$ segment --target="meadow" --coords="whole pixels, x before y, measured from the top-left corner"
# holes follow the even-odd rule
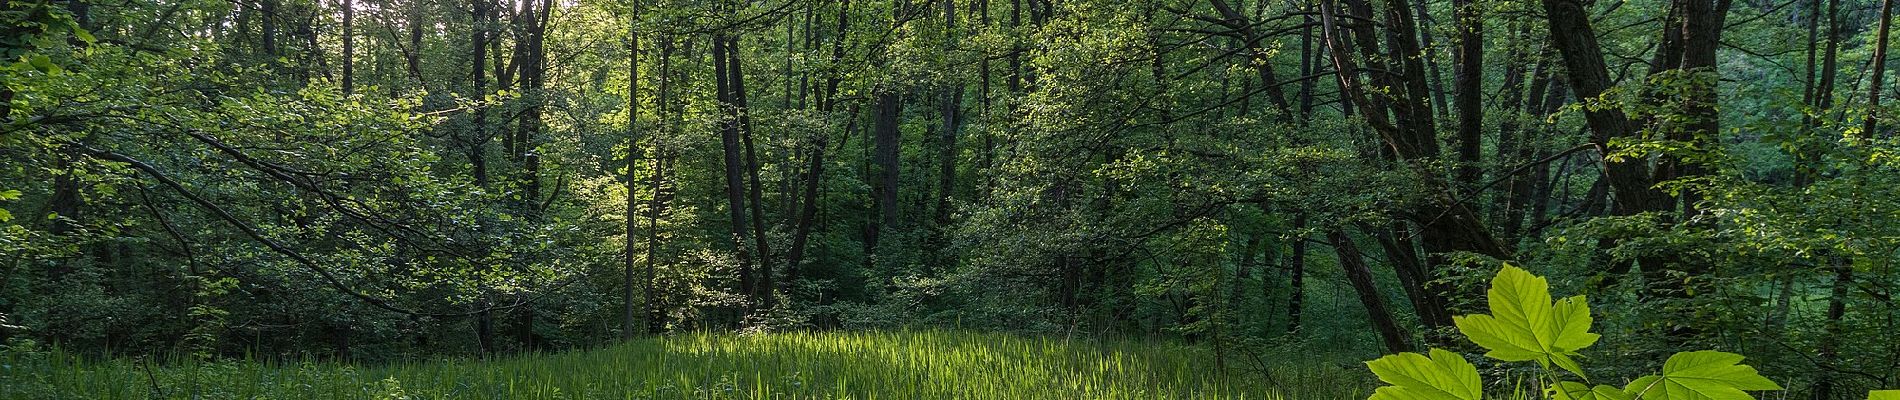
[[[1230,359],[1221,367],[1207,348],[1168,341],[1107,340],[948,331],[871,331],[867,332],[801,332],[741,335],[718,333],[682,334],[635,340],[605,348],[485,359],[437,359],[364,366],[329,362],[193,361],[188,357],[169,362],[115,357],[96,359],[55,351],[5,351],[0,355],[0,399],[855,399],[1363,399],[1374,382],[1356,363],[1315,362],[1292,354],[1259,356],[1254,364]]]

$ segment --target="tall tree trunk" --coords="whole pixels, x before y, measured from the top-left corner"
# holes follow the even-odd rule
[[[342,31],[342,76],[341,83],[343,92],[347,95],[353,93],[354,85],[354,19],[354,0],[343,0]]]
[[[1518,36],[1511,63],[1507,68],[1501,102],[1507,114],[1500,123],[1496,153],[1500,174],[1510,174],[1496,178],[1507,182],[1503,190],[1496,191],[1493,203],[1498,206],[1493,224],[1499,227],[1499,238],[1508,246],[1515,246],[1522,231],[1527,205],[1522,201],[1532,181],[1531,171],[1511,171],[1514,165],[1534,160],[1533,155],[1537,147],[1531,135],[1524,129],[1525,121],[1532,121],[1533,127],[1542,125],[1528,117],[1540,111],[1543,94],[1548,88],[1548,79],[1542,79],[1548,67],[1547,57],[1538,56],[1541,52],[1532,43],[1546,42],[1531,31],[1531,24],[1526,23]],[[1527,76],[1523,68],[1532,58],[1536,59]],[[1530,166],[1541,170],[1543,165]],[[1527,89],[1526,80],[1531,81]]]
[[[764,183],[760,178],[761,167],[754,147],[749,109],[738,40],[736,37],[728,37],[727,58],[730,90],[745,155],[747,177],[749,182],[748,201],[751,214],[752,239],[755,245],[757,263],[755,292],[751,294],[756,304],[768,308],[773,306],[775,288],[773,272],[773,258],[765,228],[766,218],[763,211],[762,190]]]
[[[661,252],[661,231],[659,223],[671,194],[665,187],[665,173],[671,160],[663,141],[656,137],[651,140],[653,173],[649,181],[649,190],[652,196],[648,208],[647,257],[644,293],[648,334],[657,334],[663,330],[665,322],[656,289],[657,265]],[[675,133],[673,127],[678,126],[670,119],[671,89],[671,57],[673,50],[673,38],[665,35],[661,44],[659,97],[656,107],[660,122],[666,124],[669,133]]]
[[[929,251],[934,253],[928,264],[935,270],[941,271],[954,263],[954,256],[941,251],[946,247],[948,225],[952,222],[952,202],[957,173],[958,145],[963,89],[961,80],[954,79],[945,85],[940,96],[942,121],[942,127],[938,137],[938,150],[937,161],[939,165],[935,211]],[[954,49],[959,38],[956,29],[955,0],[943,0],[943,16],[946,29],[946,49]]]
[[[1581,0],[1541,0],[1544,7],[1552,42],[1563,58],[1569,89],[1577,102],[1589,102],[1601,97],[1613,84],[1588,13]],[[1618,215],[1632,215],[1649,211],[1660,211],[1668,208],[1665,196],[1653,188],[1650,173],[1645,160],[1633,158],[1605,159],[1607,179],[1614,190],[1613,212]],[[1620,109],[1601,107],[1588,107],[1585,112],[1586,123],[1593,132],[1591,142],[1602,149],[1608,149],[1610,140],[1633,137],[1637,132],[1634,125]]]
[[[1853,268],[1851,263],[1836,261],[1832,268],[1835,273],[1823,327],[1824,334],[1819,338],[1816,361],[1821,370],[1813,388],[1812,398],[1816,400],[1834,400],[1838,398],[1835,393],[1839,375],[1836,371],[1840,368],[1840,341],[1844,331],[1843,323],[1846,312],[1846,303],[1853,280]]]
[[[279,65],[276,59],[280,53],[277,41],[277,33],[278,13],[280,5],[278,0],[262,0],[260,17],[261,29],[260,36],[263,51],[268,63],[273,66]]]
[[[803,206],[799,213],[787,259],[786,280],[787,285],[796,283],[810,236],[817,222],[817,215],[820,208],[819,195],[823,180],[827,135],[822,133],[815,136],[808,150],[808,166],[804,177]],[[840,1],[838,7],[836,35],[832,41],[830,61],[835,64],[844,56],[844,33],[848,31],[849,1]],[[835,71],[829,71],[818,102],[818,107],[821,114],[828,116],[834,111],[836,93],[842,77]]]
[[[637,189],[636,162],[645,158],[640,156],[638,122],[640,83],[639,69],[640,51],[638,24],[639,11],[637,5],[630,20],[627,47],[629,51],[627,113],[627,149],[625,154],[626,170],[624,189],[626,194],[625,203],[624,247],[623,262],[622,331],[623,339],[635,336],[636,313],[634,304],[636,281],[636,260],[634,247],[636,231]],[[657,167],[648,174],[658,175]],[[656,190],[653,197],[658,198]],[[655,138],[652,143],[659,142]]]
[[[425,15],[423,2],[417,1],[412,5],[411,15],[408,24],[408,48],[404,55],[406,69],[412,84],[422,87],[426,87],[420,67],[420,59],[422,50],[423,26],[423,19]]]
[[[712,41],[716,84],[716,96],[722,110],[720,128],[728,213],[731,223],[732,241],[737,260],[740,283],[740,293],[747,297],[744,313],[748,315],[755,305],[750,296],[758,292],[749,250],[745,181],[741,135],[732,85],[728,69],[731,65],[726,61],[732,51],[724,33],[715,35]]]
[[[898,197],[899,165],[898,161],[899,119],[902,108],[900,97],[895,88],[882,88],[875,96],[876,109],[873,130],[874,149],[873,160],[876,167],[874,194],[876,222],[870,232],[870,237],[866,244],[874,257],[883,253],[877,250],[878,242],[896,230],[899,212]],[[877,260],[880,265],[884,260]]]
[[[1477,213],[1456,199],[1453,188],[1429,163],[1440,154],[1424,81],[1418,77],[1425,75],[1411,20],[1405,0],[1387,0],[1386,21],[1391,30],[1388,37],[1393,43],[1389,57],[1399,60],[1406,78],[1399,83],[1378,85],[1392,88],[1389,104],[1367,95],[1367,87],[1360,84],[1358,75],[1363,71],[1345,50],[1349,48],[1342,37],[1336,2],[1332,0],[1320,1],[1322,38],[1330,49],[1343,99],[1359,104],[1368,123],[1397,157],[1399,163],[1423,184],[1427,200],[1406,216],[1418,223],[1428,262],[1434,270],[1449,263],[1448,254],[1461,251],[1481,254],[1500,259],[1510,259],[1510,253],[1490,233]],[[1360,39],[1362,55],[1367,52],[1372,38],[1368,24],[1354,24],[1353,35]],[[1349,3],[1355,14],[1369,15],[1369,8],[1362,0]],[[1448,296],[1457,288],[1436,284],[1433,289]],[[1384,111],[1388,105],[1393,114],[1390,119]],[[1375,80],[1386,74],[1374,73]]]
[[[1876,33],[1876,39],[1871,60],[1872,67],[1868,89],[1868,112],[1860,134],[1862,140],[1879,138],[1883,139],[1892,135],[1878,134],[1878,122],[1881,115],[1881,92],[1886,89],[1884,83],[1884,75],[1886,68],[1889,44],[1889,38],[1894,0],[1882,0],[1880,8]]]
[[[1298,335],[1302,330],[1302,317],[1304,305],[1305,290],[1305,273],[1306,239],[1299,234],[1306,229],[1307,221],[1306,216],[1302,214],[1296,214],[1293,223],[1293,233],[1288,263],[1289,275],[1288,281],[1289,288],[1286,332],[1291,335]]]
[[[1482,161],[1483,103],[1483,52],[1483,21],[1485,17],[1472,0],[1454,0],[1453,5],[1456,22],[1458,47],[1454,53],[1456,68],[1454,79],[1456,94],[1454,101],[1458,116],[1457,138],[1460,167],[1458,174],[1458,182],[1463,188],[1460,192],[1477,190],[1476,186],[1483,175]]]
[[[1436,116],[1440,119],[1448,119],[1444,112],[1452,108],[1446,102],[1443,80],[1436,52],[1437,47],[1433,37],[1435,19],[1430,14],[1425,0],[1412,2],[1413,9],[1419,29],[1417,29],[1421,47],[1426,53],[1424,59],[1427,69],[1433,104],[1439,112]]]
[[[472,27],[470,35],[471,67],[471,96],[477,98],[484,97],[487,82],[485,61],[487,48],[485,44],[487,25],[486,20],[488,0],[472,0],[473,10],[471,14]],[[488,178],[485,156],[488,137],[486,132],[487,116],[487,106],[483,106],[472,109],[471,132],[465,142],[467,155],[472,171],[472,176],[477,186],[486,186]]]

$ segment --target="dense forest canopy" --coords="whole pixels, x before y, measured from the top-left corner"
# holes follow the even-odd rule
[[[1170,338],[1205,346],[1235,368],[1271,349],[1306,348],[1352,360],[1435,346],[1467,351],[1452,317],[1484,311],[1486,283],[1505,261],[1550,277],[1553,291],[1588,295],[1603,336],[1592,375],[1624,379],[1675,350],[1714,348],[1742,354],[1797,396],[1830,400],[1900,385],[1900,266],[1900,145],[1889,46],[1894,0],[1131,0],[0,0],[0,338],[11,347],[41,343],[85,353],[322,358],[374,362],[410,357],[568,349],[669,332],[893,329],[926,326],[992,331]]]

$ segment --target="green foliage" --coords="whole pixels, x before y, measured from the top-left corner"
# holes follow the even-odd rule
[[[1392,385],[1380,388],[1369,398],[1375,400],[1480,400],[1483,394],[1482,381],[1475,367],[1457,353],[1433,348],[1429,357],[1415,353],[1402,353],[1388,356],[1367,363],[1372,372],[1382,381]]]
[[[1485,356],[1503,361],[1538,361],[1543,373],[1537,378],[1547,398],[1565,400],[1754,400],[1746,391],[1782,390],[1781,386],[1761,376],[1754,368],[1738,364],[1744,356],[1716,351],[1698,351],[1677,353],[1664,364],[1662,374],[1638,378],[1619,391],[1616,387],[1559,380],[1552,363],[1588,381],[1575,359],[1579,351],[1596,342],[1598,335],[1590,332],[1589,308],[1581,295],[1552,303],[1547,280],[1506,263],[1490,283],[1487,302],[1491,313],[1456,317],[1459,330],[1474,343],[1488,351]],[[1389,386],[1380,388],[1371,399],[1472,400],[1480,398],[1482,391],[1476,370],[1459,355],[1440,349],[1432,349],[1430,358],[1414,353],[1394,354],[1367,364]],[[1398,374],[1393,371],[1430,371],[1423,373]]]
[[[1584,296],[1575,296],[1552,303],[1546,279],[1506,264],[1491,282],[1487,296],[1491,313],[1454,317],[1455,325],[1468,339],[1489,351],[1486,356],[1505,361],[1536,361],[1545,368],[1553,364],[1579,375],[1584,375],[1574,358],[1577,351],[1595,343],[1600,335],[1589,332],[1592,321]]]
[[[1740,355],[1714,351],[1694,351],[1675,354],[1665,363],[1662,374],[1643,377],[1632,381],[1624,390],[1637,398],[1657,400],[1732,400],[1753,399],[1746,391],[1782,390],[1781,386],[1763,377],[1752,367],[1737,364],[1744,358]]]

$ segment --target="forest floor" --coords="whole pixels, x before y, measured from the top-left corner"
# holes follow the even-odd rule
[[[1073,339],[948,331],[891,331],[881,332],[780,333],[747,335],[687,334],[637,340],[601,349],[515,356],[497,359],[455,359],[360,365],[319,362],[273,363],[243,361],[146,363],[126,359],[90,360],[57,352],[0,352],[0,399],[808,399],[1364,399],[1372,383],[1370,375],[1356,365],[1311,361],[1291,356],[1261,356],[1262,362],[1228,360],[1225,372],[1205,347],[1166,342]]]

